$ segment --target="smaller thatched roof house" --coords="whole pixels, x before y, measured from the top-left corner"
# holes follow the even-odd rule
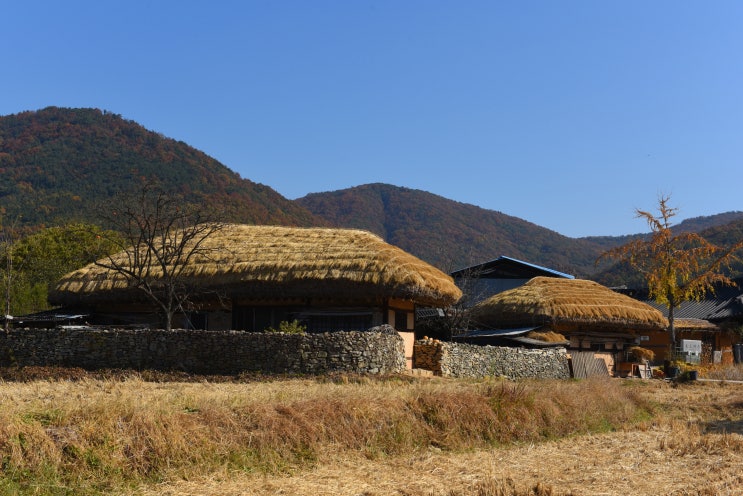
[[[196,313],[201,313],[201,317],[190,319],[192,325],[207,329],[235,329],[260,330],[297,319],[307,324],[310,330],[355,330],[388,323],[401,330],[413,330],[415,305],[447,306],[457,301],[461,295],[452,278],[425,262],[369,233],[362,230],[238,225],[226,225],[203,241],[203,249],[183,270],[183,282],[195,296],[191,299]],[[93,264],[63,276],[49,298],[52,304],[87,308],[100,315],[133,317],[153,311],[141,293],[131,288],[121,275]],[[128,263],[124,252],[114,256],[120,263]]]
[[[666,329],[667,321],[660,311],[628,296],[618,293],[593,281],[548,277],[535,277],[522,286],[494,295],[471,309],[473,325],[481,329],[502,329],[523,328],[562,334],[568,339],[573,370],[576,377],[605,373],[614,369],[617,363],[624,361],[625,349],[634,344],[641,333]],[[588,362],[596,372],[580,372]],[[603,369],[595,367],[597,363],[602,364]]]
[[[535,277],[520,287],[497,294],[472,309],[472,318],[476,325],[487,328],[498,328],[502,329],[531,326],[542,326],[550,330],[564,334],[582,330],[604,330],[629,331],[657,329],[666,329],[667,321],[660,311],[630,297],[618,293],[593,281],[574,279]]]

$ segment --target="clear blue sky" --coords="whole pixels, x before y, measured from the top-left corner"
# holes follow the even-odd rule
[[[268,185],[290,199],[379,181],[424,190],[455,200],[514,215],[569,236],[626,234],[647,230],[634,215],[634,208],[655,209],[659,194],[670,194],[681,219],[743,209],[740,181],[743,157],[743,1],[596,1],[276,0],[210,1],[45,1],[4,2],[0,19],[0,116],[49,106],[101,108],[204,151],[244,177]]]

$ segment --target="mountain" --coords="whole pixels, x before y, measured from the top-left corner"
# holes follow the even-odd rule
[[[599,252],[594,244],[583,240],[570,238],[516,217],[447,199],[424,191],[383,184],[370,184],[343,190],[311,194],[296,200],[302,206],[333,225],[365,229],[376,233],[388,241],[445,270],[453,270],[493,259],[505,255],[575,274],[586,275],[593,271],[593,264]]]
[[[743,220],[743,212],[739,211],[734,211],[708,216],[703,216],[686,219],[677,224],[672,226],[671,230],[675,233],[688,232],[700,233],[706,230],[731,225],[735,222]],[[615,236],[592,236],[581,238],[599,247],[603,251],[628,243],[634,239],[650,235],[648,233],[638,233],[638,234]]]
[[[0,117],[0,220],[20,220],[21,225],[32,227],[56,225],[79,221],[98,222],[97,208],[115,195],[141,183],[145,179],[158,181],[160,185],[190,201],[222,209],[226,221],[301,226],[329,226],[361,228],[377,233],[386,240],[447,271],[458,269],[505,255],[583,277],[595,277],[608,267],[594,267],[594,261],[606,249],[625,243],[637,236],[570,238],[522,219],[418,190],[382,184],[370,184],[344,190],[311,194],[294,201],[286,199],[270,187],[244,179],[214,159],[184,143],[164,137],[118,115],[95,109],[50,108]],[[715,242],[741,238],[743,234],[743,211],[679,222],[678,229],[704,232]],[[620,280],[625,276],[615,270],[613,279]]]
[[[596,267],[595,261],[606,249],[626,243],[643,234],[611,237],[570,238],[516,217],[451,200],[423,191],[384,184],[369,184],[343,190],[311,194],[295,201],[332,225],[366,229],[378,234],[390,242],[443,269],[449,271],[490,260],[504,255],[572,274],[578,277],[595,278],[601,276],[606,281],[632,280],[632,276],[620,267],[611,267],[608,262]],[[701,232],[713,242],[723,245],[743,237],[743,212],[732,212],[713,216],[696,218],[681,222],[675,227],[679,231]]]
[[[696,232],[702,237],[718,247],[731,247],[736,243],[743,239],[743,216],[738,211],[702,218],[694,218],[687,222],[682,222],[671,228],[675,233],[686,232]],[[617,263],[593,274],[591,278],[607,286],[626,286],[634,288],[642,287],[644,283],[641,275],[627,264]],[[729,267],[722,267],[723,272],[730,277],[736,278],[743,276],[743,260],[735,257],[731,262]],[[725,222],[720,225],[716,222]],[[638,236],[648,236],[646,235],[634,235]]]
[[[72,221],[96,221],[96,207],[116,195],[145,180],[156,180],[162,187],[191,201],[221,209],[228,221],[262,224],[277,224],[303,226],[325,224],[299,205],[285,198],[270,187],[244,179],[214,159],[184,143],[164,137],[118,115],[95,109],[50,108],[0,117],[0,211],[5,219],[19,219],[22,226],[54,225]]]

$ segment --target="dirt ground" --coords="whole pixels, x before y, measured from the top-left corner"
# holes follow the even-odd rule
[[[637,381],[637,393],[654,401],[665,414],[621,431],[581,436],[535,444],[453,454],[432,449],[411,456],[370,460],[362,456],[325,454],[311,470],[280,476],[258,476],[247,474],[216,474],[208,480],[168,483],[139,490],[135,494],[160,495],[313,495],[407,496],[514,495],[538,494],[551,495],[743,495],[743,384],[715,383],[696,383],[674,387],[660,381]]]

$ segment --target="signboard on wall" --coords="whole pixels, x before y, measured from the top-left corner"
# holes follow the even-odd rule
[[[684,353],[688,353],[701,354],[702,352],[702,344],[701,340],[691,340],[681,339],[680,342],[680,351]]]

